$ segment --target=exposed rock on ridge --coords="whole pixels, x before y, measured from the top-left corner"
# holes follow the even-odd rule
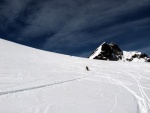
[[[89,59],[93,59],[104,60],[109,60],[116,61],[120,60],[124,61],[128,61],[132,62],[130,61],[139,62],[150,62],[150,58],[145,53],[137,52],[134,51],[130,52],[122,51],[117,44],[113,43],[108,44],[104,42],[105,43],[103,43],[90,55]]]

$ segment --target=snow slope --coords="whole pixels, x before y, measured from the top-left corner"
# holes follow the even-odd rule
[[[150,63],[121,62],[105,61],[87,59],[58,54],[35,49],[17,44],[0,39],[0,105],[0,113],[150,113]],[[89,66],[90,71],[86,71],[85,66]]]

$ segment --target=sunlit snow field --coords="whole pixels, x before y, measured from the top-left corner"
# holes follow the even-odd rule
[[[64,55],[53,53],[35,49],[10,42],[0,39],[0,113],[150,113],[150,63],[125,62],[105,61],[95,60]],[[90,71],[85,70],[87,65]]]

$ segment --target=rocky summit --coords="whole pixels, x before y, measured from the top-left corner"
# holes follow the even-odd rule
[[[101,44],[89,57],[89,59],[107,60],[115,61],[119,61],[123,60],[121,61],[137,62],[150,62],[150,60],[149,56],[144,53],[139,52],[135,51],[131,51],[127,52],[128,51],[122,51],[118,45],[114,43],[113,42],[108,44],[104,42],[104,43]]]

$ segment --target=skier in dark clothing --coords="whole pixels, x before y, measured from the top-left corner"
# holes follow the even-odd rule
[[[87,67],[86,65],[86,70],[89,71],[88,65]]]

